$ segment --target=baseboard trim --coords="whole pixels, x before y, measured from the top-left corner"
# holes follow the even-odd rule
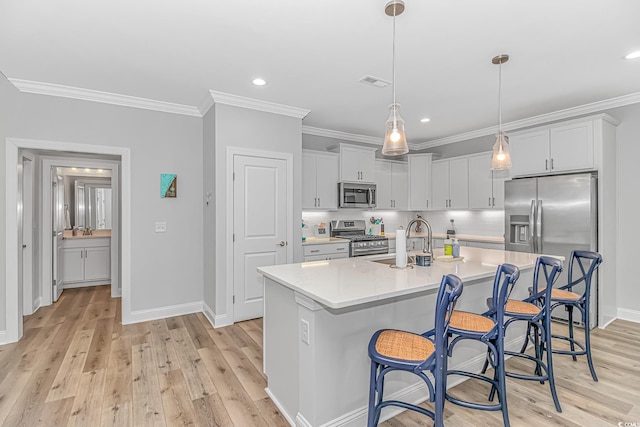
[[[285,410],[281,403],[276,399],[268,387],[267,386],[264,390],[268,396],[274,404],[279,410],[283,416],[292,427],[293,427],[297,426],[295,422]]]
[[[214,311],[210,308],[206,302],[203,302],[203,312],[205,316],[209,321],[214,328],[218,328],[232,325],[233,322],[228,314],[220,315],[216,315]]]
[[[114,298],[118,298],[122,296],[122,289],[120,288],[116,288],[112,286],[111,291],[111,297]]]
[[[98,286],[109,285],[110,283],[102,281],[97,281],[95,282],[88,282],[70,283],[68,284],[64,283],[60,286],[63,290],[65,289],[69,289],[85,287],[91,287]]]
[[[623,320],[630,321],[636,323],[640,323],[640,311],[622,308],[618,308],[617,311],[617,318]]]
[[[32,309],[32,313],[35,313],[41,306],[41,298],[40,296],[34,301],[33,302]]]
[[[203,311],[203,301],[196,301],[198,302],[186,303],[150,309],[132,311],[130,314],[128,323],[136,323],[183,315],[195,313]]]
[[[385,396],[386,399],[398,400],[407,402],[418,405],[428,399],[428,390],[425,382],[417,382],[395,393]],[[366,424],[368,407],[363,407],[341,416],[322,425],[321,427],[359,427]],[[481,354],[458,365],[448,367],[452,370],[472,370],[472,366],[484,363],[485,355]],[[505,342],[505,348],[514,351],[519,351],[522,344],[523,338],[519,336],[509,341]],[[379,422],[383,422],[405,411],[405,409],[395,408],[390,411],[385,411]],[[467,377],[456,376],[454,380],[448,381],[447,388],[455,387],[468,379]],[[296,427],[303,427],[303,424],[297,424]],[[304,419],[302,415],[298,415]]]
[[[598,328],[601,329],[605,329],[613,322],[617,319],[617,317],[613,317],[607,321],[602,325],[598,325]]]
[[[6,330],[2,330],[4,331],[0,331],[0,345],[8,344],[8,342],[6,336]]]

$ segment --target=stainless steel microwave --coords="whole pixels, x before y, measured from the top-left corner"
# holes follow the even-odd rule
[[[364,184],[343,182],[338,184],[339,202],[339,208],[376,208],[376,184]]]

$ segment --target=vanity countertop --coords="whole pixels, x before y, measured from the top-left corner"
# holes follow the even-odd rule
[[[63,235],[63,239],[79,239],[102,238],[106,238],[104,237],[111,238],[111,229],[108,230],[92,230],[92,235],[83,235],[82,230],[78,230],[77,235],[73,237],[72,230],[64,230]]]

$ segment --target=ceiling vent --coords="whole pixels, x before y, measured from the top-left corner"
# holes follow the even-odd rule
[[[371,85],[379,88],[383,88],[388,86],[392,83],[391,82],[372,76],[365,76],[358,81],[360,82],[369,85]]]

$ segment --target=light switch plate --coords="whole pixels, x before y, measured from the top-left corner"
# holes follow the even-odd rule
[[[167,223],[165,222],[156,222],[155,225],[155,232],[158,233],[165,233],[167,230]]]

